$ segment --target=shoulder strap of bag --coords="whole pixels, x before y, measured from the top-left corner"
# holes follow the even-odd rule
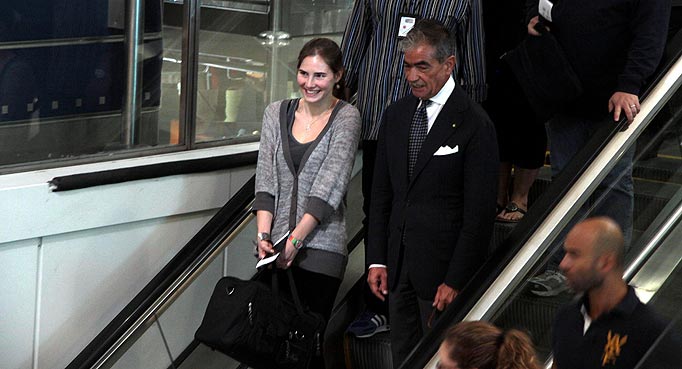
[[[286,271],[289,281],[292,297],[293,300],[296,308],[299,314],[303,314],[303,310],[295,284],[294,280],[293,275],[290,268],[289,267]]]
[[[289,99],[282,102],[280,106],[280,112],[279,116],[280,124],[286,129],[290,120],[292,119],[295,113],[292,109],[293,104],[295,100],[293,99]]]
[[[291,110],[295,99],[290,99],[281,103],[280,110],[280,123],[283,127],[287,127],[291,114],[292,116],[295,112]],[[303,310],[293,277],[293,275],[290,268],[285,270],[288,277],[292,298],[299,314],[303,314]],[[278,273],[273,273],[272,287],[276,297],[279,290],[277,275]],[[294,215],[293,220],[290,216],[290,228],[294,229],[296,220]],[[292,200],[292,206],[296,206],[295,200]]]
[[[292,108],[296,99],[290,99],[282,101],[279,114],[281,135],[283,143],[283,145],[287,145],[286,138],[288,134],[288,125],[290,121],[293,121],[295,114],[295,109]],[[294,229],[296,225],[296,215],[295,210],[297,207],[297,199],[298,179],[295,173],[294,174],[293,194],[291,201],[289,219],[289,230]],[[290,160],[290,158],[286,158],[287,164],[292,172],[294,172],[293,165]]]
[[[291,100],[286,100],[282,102],[280,106],[279,117],[280,124],[286,124],[287,118],[287,113]]]
[[[285,272],[287,275],[289,283],[292,298],[297,311],[299,314],[303,314],[303,309],[297,290],[294,280],[293,275],[289,267]],[[271,280],[272,292],[275,299],[279,299],[279,279],[278,281],[279,271],[275,270],[271,275]]]

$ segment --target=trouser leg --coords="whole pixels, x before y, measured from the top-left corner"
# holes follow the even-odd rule
[[[594,191],[596,202],[594,206],[584,205],[565,228],[559,236],[556,244],[560,245],[568,231],[580,220],[588,216],[608,216],[618,223],[624,234],[626,248],[629,248],[632,233],[634,201],[632,173],[632,161],[634,154],[634,147],[630,147]],[[558,115],[547,123],[547,131],[550,143],[550,158],[552,169],[552,177],[556,178],[565,168],[570,161],[587,143],[594,134],[606,124],[613,124],[609,120],[598,121]],[[557,245],[557,252],[552,255],[549,264],[549,269],[557,269],[564,255],[563,249]]]
[[[363,224],[364,226],[364,238],[366,243],[367,237],[369,214],[373,177],[377,146],[377,140],[363,140],[362,149],[363,164],[362,173],[363,210],[364,214]],[[372,294],[368,284],[363,287],[363,296],[367,309],[375,313],[385,315],[390,315],[388,311],[388,302],[380,300]],[[362,277],[366,280],[367,276],[366,274]]]
[[[434,300],[425,300],[418,297],[410,281],[405,266],[401,270],[396,287],[390,291],[389,312],[392,318],[390,336],[393,361],[393,367],[398,368],[416,346],[425,333],[431,329],[426,325],[433,309],[432,304]]]
[[[320,314],[325,318],[325,322],[329,322],[335,299],[341,283],[340,279],[294,267],[293,266],[292,271],[296,285],[302,304],[307,305],[311,310]],[[322,356],[314,356],[308,369],[325,369],[324,348],[321,355]],[[324,333],[321,338],[321,347],[324,347]]]

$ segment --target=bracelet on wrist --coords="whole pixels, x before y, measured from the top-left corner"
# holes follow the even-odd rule
[[[288,239],[297,250],[301,249],[304,245],[303,241],[296,238],[292,235],[291,234],[288,238]]]

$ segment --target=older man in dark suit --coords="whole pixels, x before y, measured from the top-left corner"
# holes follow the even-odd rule
[[[404,73],[413,93],[389,106],[383,116],[377,149],[367,248],[368,280],[373,293],[381,299],[390,292],[389,307],[392,322],[391,337],[394,365],[399,366],[426,330],[429,317],[434,310],[442,311],[456,296],[483,262],[491,235],[495,214],[496,185],[499,161],[494,127],[481,108],[468,97],[452,78],[455,61],[452,39],[447,29],[435,21],[420,19],[401,44],[404,54]]]

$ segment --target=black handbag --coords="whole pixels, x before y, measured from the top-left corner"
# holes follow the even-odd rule
[[[231,277],[224,277],[219,280],[211,297],[201,324],[195,334],[197,340],[216,350],[223,352],[234,359],[255,369],[306,369],[314,355],[321,355],[321,340],[325,325],[324,318],[319,314],[303,309],[298,296],[291,271],[287,270],[293,302],[283,297],[279,290],[277,279],[277,272],[273,273],[272,289],[257,281],[246,281]]]
[[[544,28],[543,23],[538,23],[535,29],[542,34],[538,36],[527,36],[518,46],[500,57],[507,63],[515,76],[528,101],[540,120],[546,120],[572,103],[583,94],[583,87],[581,82],[567,58],[563,49],[554,36]]]

